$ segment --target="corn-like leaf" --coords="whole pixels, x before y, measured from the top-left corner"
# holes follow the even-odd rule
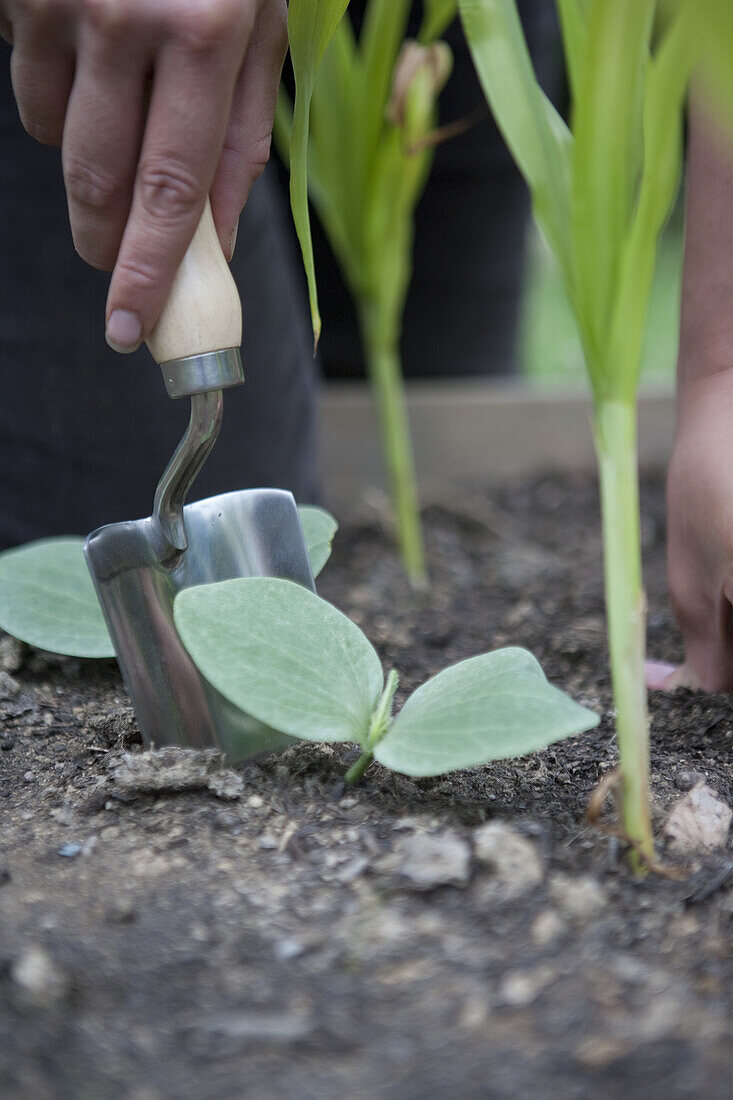
[[[391,88],[395,65],[406,31],[411,0],[370,0],[366,10],[360,41],[360,47],[364,69],[364,87],[365,99],[362,104],[363,124],[361,131],[365,162],[369,162],[374,153],[384,122],[385,112]]]
[[[569,131],[537,82],[515,5],[514,0],[459,0],[459,9],[477,72],[497,123],[530,189],[536,218],[560,263],[566,280],[571,269],[570,204],[572,141]]]
[[[440,38],[457,15],[458,11],[458,0],[423,0],[423,17],[418,35],[418,40],[422,45],[427,45]]]
[[[654,270],[658,238],[672,207],[680,179],[682,160],[682,110],[690,74],[696,58],[696,50],[690,46],[696,39],[697,16],[692,0],[683,0],[648,66],[645,84],[643,124],[644,138],[644,160],[638,200],[631,228],[621,254],[617,290],[611,328],[608,339],[608,359],[614,366],[613,393],[631,402],[636,391],[647,310]]]
[[[696,29],[704,48],[704,60],[701,66],[701,76],[724,125],[733,129],[733,6],[729,0],[697,0],[696,9],[697,18]]]
[[[383,685],[383,675],[378,655],[360,629],[336,608],[294,582],[267,578],[243,578],[186,589],[177,596],[174,607],[175,622],[183,642],[203,675],[230,701],[265,724],[287,735],[318,741],[353,741],[364,746]]]
[[[583,77],[573,107],[573,131],[575,138],[573,189],[573,214],[576,292],[581,308],[579,319],[594,387],[613,384],[612,379],[604,379],[605,349],[622,245],[629,231],[642,159],[642,107],[645,75],[655,0],[591,0]]]
[[[293,216],[306,270],[314,338],[316,345],[320,334],[321,323],[318,305],[314,261],[308,207],[308,142],[310,107],[316,74],[326,49],[348,5],[348,0],[290,0],[288,19],[290,49],[296,88],[291,134],[290,157],[290,191]]]
[[[587,6],[583,0],[555,0],[561,28],[567,71],[572,97],[576,98],[580,92],[587,41]]]

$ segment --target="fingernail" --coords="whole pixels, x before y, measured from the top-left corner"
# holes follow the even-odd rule
[[[667,662],[661,661],[647,660],[645,663],[645,677],[646,685],[649,690],[667,690],[669,686],[668,682],[673,673],[678,670],[678,666]]]
[[[238,230],[239,221],[237,222],[231,234],[229,241],[229,258],[230,262],[233,257],[236,245]]]
[[[106,332],[106,341],[113,350],[125,354],[135,351],[142,341],[142,327],[139,317],[133,312],[122,309],[116,309],[111,313],[107,323]]]

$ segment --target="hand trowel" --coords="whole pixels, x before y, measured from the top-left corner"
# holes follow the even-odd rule
[[[200,224],[178,271],[162,316],[147,343],[160,368],[170,398],[191,397],[190,423],[158,485],[151,517],[102,526],[86,538],[84,551],[121,670],[144,740],[148,746],[218,747],[230,763],[266,751],[280,750],[292,741],[233,706],[200,675],[179,638],[173,620],[173,603],[178,592],[192,586],[239,577],[262,576],[289,579],[315,590],[308,555],[295,501],[289,492],[269,489],[240,490],[185,504],[186,495],[216,441],[222,419],[223,391],[244,381],[240,352],[242,320],[239,296],[217,237],[208,200]]]

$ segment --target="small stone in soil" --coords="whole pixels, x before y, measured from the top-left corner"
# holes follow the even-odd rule
[[[697,783],[686,795],[675,804],[668,816],[663,829],[664,834],[673,849],[682,853],[704,850],[710,851],[724,846],[727,842],[733,811],[726,803],[719,799],[713,790],[702,781]]]
[[[5,700],[13,698],[19,694],[21,690],[21,684],[6,672],[0,669],[0,700]]]
[[[559,939],[567,929],[565,921],[555,909],[549,908],[540,912],[531,924],[530,933],[533,943],[537,946],[541,947],[549,945]]]
[[[478,862],[487,866],[493,874],[482,891],[485,900],[509,901],[525,894],[542,880],[543,868],[534,844],[518,833],[516,829],[502,821],[491,821],[474,831],[475,856]]]
[[[572,919],[580,923],[590,920],[607,906],[607,898],[605,892],[597,880],[587,875],[575,877],[562,873],[557,873],[551,876],[549,883],[549,890],[553,901],[560,911]]]
[[[701,772],[688,768],[681,768],[676,771],[674,782],[676,787],[680,790],[685,791],[691,790],[698,782],[704,781],[705,777]]]
[[[45,950],[37,946],[31,946],[24,951],[11,967],[11,978],[23,996],[35,1007],[49,1007],[66,997],[70,990],[70,984],[67,976],[59,969]]]
[[[117,741],[140,742],[141,737],[132,707],[120,707],[110,712],[95,715],[88,719],[85,728],[107,747],[112,747]]]
[[[374,864],[374,869],[383,874],[393,875],[402,879],[414,890],[429,890],[444,885],[464,886],[468,883],[470,875],[470,850],[468,844],[455,832],[448,830],[436,835],[419,834],[400,837],[392,850]]]
[[[83,846],[81,843],[75,842],[70,842],[63,845],[58,851],[58,855],[65,858],[74,858],[82,852]]]
[[[3,636],[0,640],[0,669],[7,673],[14,673],[18,672],[22,669],[25,658],[25,649],[23,643],[12,637],[8,636]]]

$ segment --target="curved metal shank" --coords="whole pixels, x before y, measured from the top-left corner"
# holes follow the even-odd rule
[[[183,515],[183,508],[187,494],[215,443],[221,426],[223,409],[223,395],[221,390],[191,395],[191,414],[188,427],[158,484],[154,501],[152,520],[161,541],[161,561],[163,562],[177,552],[183,552],[188,545]]]

